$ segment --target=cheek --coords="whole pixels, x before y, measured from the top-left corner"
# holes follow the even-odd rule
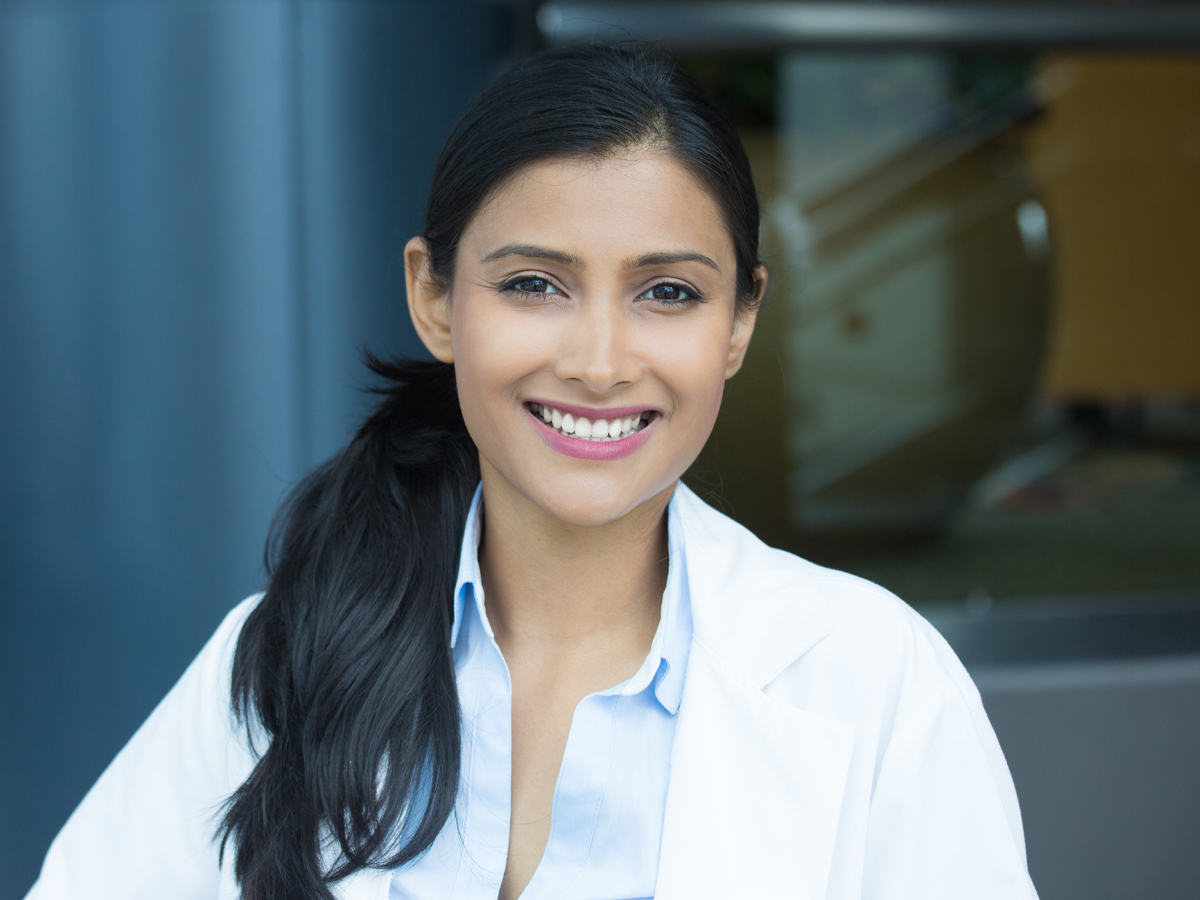
[[[667,339],[656,340],[660,370],[679,403],[675,425],[695,434],[695,438],[702,444],[714,424],[723,394],[729,347],[729,332],[722,319],[715,322],[698,323],[699,327],[689,328]]]
[[[494,304],[475,301],[469,293],[454,298],[452,338],[460,402],[466,422],[477,444],[482,446],[511,420],[513,385],[540,364],[539,356],[545,344],[531,330],[531,317],[496,308]]]
[[[504,363],[503,354],[497,353],[496,342],[488,340],[487,322],[481,321],[478,308],[473,310],[469,298],[456,297],[454,301],[452,342],[460,403],[468,428],[477,444],[493,430],[485,426],[489,410],[495,407],[495,395],[504,381],[504,372],[498,370]]]

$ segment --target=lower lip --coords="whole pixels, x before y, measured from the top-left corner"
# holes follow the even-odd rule
[[[627,457],[643,445],[661,417],[656,414],[643,428],[627,437],[618,440],[602,441],[594,441],[567,436],[549,426],[539,417],[526,408],[527,415],[532,419],[539,434],[551,448],[565,455],[575,458],[596,461],[613,461]]]

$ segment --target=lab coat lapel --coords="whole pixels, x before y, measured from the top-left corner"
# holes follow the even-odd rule
[[[656,900],[727,900],[732,897],[819,899],[824,897],[854,739],[853,726],[794,708],[774,700],[717,661],[703,645],[693,644],[677,725],[663,829]]]
[[[669,527],[681,529],[685,550],[688,590],[692,609],[695,637],[760,689],[831,631],[834,623],[819,589],[807,584],[809,570],[820,571],[817,566],[766,545],[745,528],[711,508],[681,483],[677,488],[670,509]]]
[[[767,547],[745,529],[718,513],[680,484],[673,505],[670,527],[683,529],[694,634],[677,721],[655,900],[698,900],[737,897],[817,899],[824,898],[855,737],[853,725],[787,705],[768,696],[762,689],[831,630],[833,621],[818,590],[804,590],[806,562]]]

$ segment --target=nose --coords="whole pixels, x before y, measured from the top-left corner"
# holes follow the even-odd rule
[[[574,308],[565,326],[556,361],[556,375],[563,380],[576,382],[595,395],[605,394],[624,384],[630,384],[637,380],[641,368],[631,351],[632,325],[630,314],[619,295],[589,296]]]

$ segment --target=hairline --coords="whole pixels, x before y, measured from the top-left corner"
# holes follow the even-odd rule
[[[682,157],[661,126],[656,122],[652,133],[635,140],[611,144],[595,151],[574,151],[548,154],[527,161],[503,175],[484,195],[463,225],[449,271],[444,282],[437,285],[448,299],[457,272],[463,237],[471,225],[486,208],[497,201],[501,194],[513,187],[517,179],[539,164],[556,161],[571,161],[593,164],[597,167],[617,159],[635,159],[658,154],[666,156],[682,166],[717,207],[721,225],[734,248],[734,276],[736,285],[740,263],[737,258],[737,244],[732,225],[716,191],[711,187],[697,165]],[[743,304],[741,296],[735,296],[735,306],[740,308]]]

